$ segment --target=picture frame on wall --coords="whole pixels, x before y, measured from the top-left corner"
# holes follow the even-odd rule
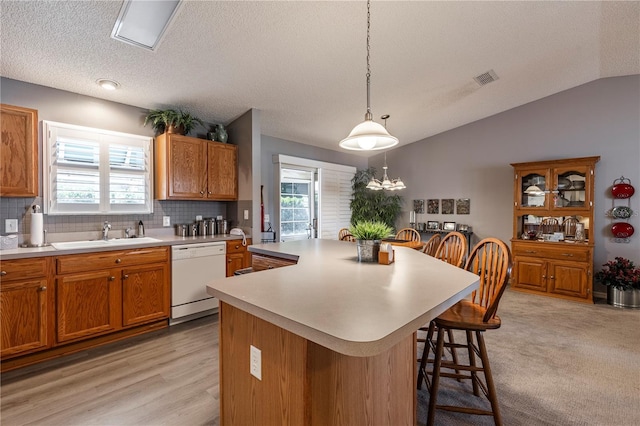
[[[428,199],[427,202],[427,213],[430,214],[439,214],[439,210],[440,200],[438,199]]]
[[[424,199],[416,199],[418,200],[413,200],[413,208],[414,212],[420,214],[424,214]]]
[[[442,210],[442,214],[454,214],[454,208],[455,204],[454,203],[455,199],[443,199],[441,200]]]
[[[470,199],[466,198],[462,199],[457,199],[456,202],[456,214],[470,214]]]
[[[426,227],[427,230],[438,230],[439,228],[439,222],[437,221],[428,221]]]
[[[442,229],[446,231],[455,231],[456,227],[456,223],[454,222],[443,222],[443,227]]]

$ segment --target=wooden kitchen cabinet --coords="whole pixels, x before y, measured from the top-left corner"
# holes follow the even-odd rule
[[[599,161],[599,157],[580,158],[511,164],[514,168],[514,203],[512,248],[513,258],[513,269],[511,287],[516,290],[577,301],[592,303],[594,233],[589,231],[589,225],[594,223],[594,198],[595,164]],[[585,233],[589,236],[584,240],[577,239],[562,224],[568,218],[574,218],[585,227]],[[552,231],[563,235],[560,241],[549,241],[552,237]],[[557,225],[543,226],[543,221],[556,219]]]
[[[250,253],[248,252],[247,248],[252,242],[251,238],[246,238],[247,243],[246,247],[242,245],[242,240],[226,240],[226,277],[232,277],[237,270],[252,266]]]
[[[157,136],[155,140],[155,198],[162,200],[174,199],[183,200],[237,200],[237,146],[233,145],[175,134],[169,134],[165,133]]]
[[[255,272],[282,267],[289,266],[297,264],[297,261],[280,257],[271,256],[262,254],[252,253],[252,265],[254,272]]]
[[[0,325],[1,337],[0,356],[3,360],[14,357],[46,349],[53,345],[53,327],[54,291],[48,280],[48,276],[51,271],[49,258],[31,258],[29,259],[7,260],[0,262]]]
[[[0,144],[0,197],[38,197],[38,119],[37,110],[4,104],[0,104],[0,125],[1,129]]]
[[[63,256],[57,257],[57,312],[58,324],[57,333],[58,343],[90,337],[157,320],[169,319],[170,311],[170,297],[169,254],[167,246]]]

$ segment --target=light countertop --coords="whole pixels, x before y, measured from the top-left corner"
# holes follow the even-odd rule
[[[270,244],[251,245],[249,251],[299,260],[297,264],[213,281],[207,287],[208,293],[227,303],[300,336],[340,353],[355,356],[372,356],[387,350],[473,291],[478,287],[478,276],[407,247],[395,247],[395,262],[390,265],[358,262],[355,243],[319,239]]]

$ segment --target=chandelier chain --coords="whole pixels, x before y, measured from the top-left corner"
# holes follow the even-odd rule
[[[370,0],[367,0],[367,37],[366,41],[367,53],[366,57],[367,65],[367,72],[366,76],[367,88],[367,113],[369,114],[371,113],[370,98],[370,79],[371,75],[370,64]]]

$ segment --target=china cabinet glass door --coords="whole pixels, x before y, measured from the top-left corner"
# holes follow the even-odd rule
[[[547,209],[549,196],[547,198],[549,180],[548,169],[523,171],[519,174],[517,187],[519,190],[516,195],[516,199],[518,203],[518,207],[522,209]]]
[[[551,200],[552,208],[556,210],[589,210],[591,206],[590,193],[588,189],[591,185],[591,179],[590,168],[587,166],[572,166],[568,168],[556,168],[552,170],[552,195]]]

